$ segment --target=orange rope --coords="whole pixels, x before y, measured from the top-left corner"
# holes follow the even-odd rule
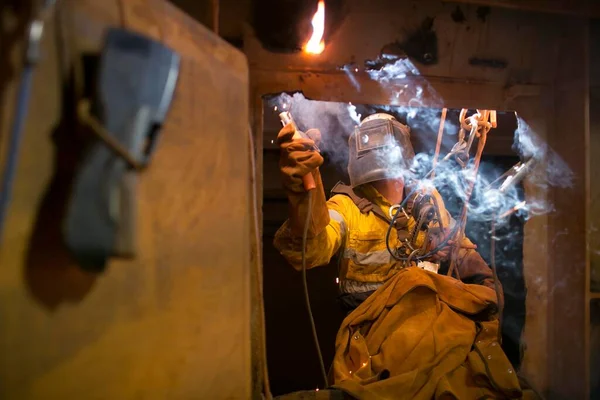
[[[451,277],[454,272],[458,275],[458,271],[456,267],[456,261],[458,257],[458,252],[461,247],[461,243],[464,236],[464,231],[466,226],[468,206],[476,181],[477,174],[480,164],[481,158],[487,139],[487,134],[491,127],[487,120],[489,117],[489,111],[486,110],[481,113],[478,119],[478,125],[477,129],[481,128],[480,136],[476,154],[474,158],[473,175],[472,181],[468,187],[466,192],[465,201],[461,213],[459,222],[460,226],[454,239],[455,243],[452,253],[450,267],[447,274]]]
[[[447,108],[443,108],[441,117],[436,146],[435,152],[433,160],[432,167],[433,171],[431,175],[432,179],[435,175],[435,168],[437,164],[438,159],[441,146],[445,122],[447,112]]]

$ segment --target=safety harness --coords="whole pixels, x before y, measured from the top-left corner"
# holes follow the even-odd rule
[[[379,218],[389,224],[391,222],[392,218],[383,211],[380,207],[361,195],[360,189],[356,190],[340,181],[335,185],[331,191],[332,196],[337,194],[344,195],[350,198],[360,211],[364,214],[371,212]],[[417,194],[413,194],[407,201],[405,212],[399,215],[395,222],[395,229],[402,229],[406,228]]]
[[[422,212],[415,210],[415,202],[419,202],[421,194],[407,187],[405,190],[405,197],[408,188],[408,193],[412,193],[406,202],[406,207],[399,213],[394,222],[394,226],[396,229],[398,240],[405,243],[414,241],[414,237],[422,224]],[[338,182],[331,191],[332,196],[338,194],[349,197],[363,215],[371,212],[380,219],[389,225],[392,221],[394,210],[397,205],[390,208],[390,215],[388,215],[377,205],[362,195],[360,188],[354,189],[342,182]],[[371,295],[374,291],[361,292],[357,293],[344,293],[340,291],[338,301],[342,307],[346,312],[350,312],[360,305],[365,299]],[[408,221],[413,211],[416,211],[418,215],[414,215],[417,219],[416,224],[411,233],[408,229]],[[340,273],[343,245],[337,258],[338,270],[338,276]]]

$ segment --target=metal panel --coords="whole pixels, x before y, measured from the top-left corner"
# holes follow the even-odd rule
[[[13,399],[156,399],[177,398],[190,399],[251,398],[250,329],[250,173],[248,153],[248,73],[244,55],[163,0],[130,0],[119,3],[89,0],[60,2],[66,7],[75,7],[76,35],[82,48],[93,51],[107,26],[124,22],[127,27],[159,39],[182,55],[181,75],[152,167],[140,176],[139,201],[139,257],[130,261],[113,261],[102,275],[87,273],[72,264],[60,241],[61,180],[50,181],[55,153],[50,138],[60,113],[56,48],[52,34],[45,36],[44,59],[36,76],[31,110],[5,240],[0,252],[0,398]],[[63,142],[55,149],[64,157]],[[64,169],[67,158],[60,158],[59,165]],[[12,92],[1,93],[7,99],[12,99]]]
[[[446,2],[471,4],[475,5],[514,9],[539,12],[572,15],[596,18],[600,16],[600,6],[593,1],[585,0],[547,0],[543,1],[533,0],[442,0]]]

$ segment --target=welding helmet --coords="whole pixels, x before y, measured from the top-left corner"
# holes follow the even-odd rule
[[[409,127],[397,121],[393,116],[383,113],[378,113],[367,117],[356,127],[349,139],[349,157],[348,170],[350,183],[353,188],[366,183],[388,179],[404,178],[407,174],[415,155],[410,139],[410,131]]]

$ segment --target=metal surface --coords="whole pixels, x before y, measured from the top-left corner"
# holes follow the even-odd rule
[[[450,3],[458,3],[520,10],[547,13],[587,17],[592,18],[596,18],[600,17],[600,5],[593,0],[547,0],[543,1],[535,0],[441,0]]]
[[[69,166],[70,153],[72,140],[50,140],[64,135],[56,126],[62,127],[58,62],[53,34],[43,41],[44,60],[36,74],[30,112],[37,117],[27,121],[10,216],[0,254],[0,355],[0,399],[39,399],[252,399],[250,265],[250,161],[248,153],[248,72],[245,56],[169,3],[161,0],[123,0],[128,28],[157,39],[184,56],[172,107],[165,121],[161,143],[153,157],[152,166],[138,179],[138,212],[139,254],[134,260],[112,260],[101,276],[80,270],[66,252],[59,233],[65,170]],[[120,23],[117,3],[98,0],[64,0],[60,2],[76,17],[80,50],[98,52],[104,30]],[[224,156],[234,149],[241,150],[233,157]],[[227,116],[235,109],[236,119]]]

